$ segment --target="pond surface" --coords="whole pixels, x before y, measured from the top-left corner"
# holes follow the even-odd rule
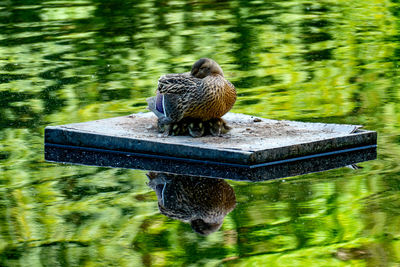
[[[400,33],[400,1],[301,1],[136,1],[129,0],[95,1],[69,1],[8,0],[0,2],[0,266],[140,266],[205,265],[252,266],[269,264],[273,266],[397,266],[400,262],[400,94],[399,85]],[[150,184],[146,171],[57,164],[44,162],[43,134],[45,126],[107,118],[145,111],[146,97],[153,96],[160,74],[188,71],[193,62],[202,57],[211,57],[221,65],[227,78],[237,87],[238,99],[232,111],[274,119],[357,124],[378,132],[378,159],[360,164],[360,170],[345,168],[260,183],[225,181],[224,188],[232,188],[235,194],[236,207],[231,211],[231,203],[220,230],[206,236],[195,233],[189,224],[160,214],[157,201],[160,190]]]

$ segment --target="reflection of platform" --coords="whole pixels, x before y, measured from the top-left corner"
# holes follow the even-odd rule
[[[222,137],[211,137],[194,138],[184,136],[161,138],[152,125],[156,123],[155,117],[149,113],[67,125],[46,127],[45,140],[45,159],[51,161],[103,166],[144,169],[194,175],[208,176],[242,180],[264,180],[326,170],[376,158],[376,132],[360,130],[358,126],[346,125],[266,120],[240,114],[227,114],[224,118],[233,129]]]

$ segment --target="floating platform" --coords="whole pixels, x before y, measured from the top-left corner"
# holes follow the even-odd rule
[[[242,114],[228,113],[223,117],[232,130],[221,137],[207,136],[196,138],[188,136],[172,136],[164,137],[156,130],[157,118],[151,113],[142,113],[121,117],[56,126],[48,126],[45,130],[45,159],[49,161],[101,166],[142,169],[191,175],[232,179],[258,181],[297,175],[336,168],[376,158],[377,132],[364,130],[358,125],[329,124],[271,120]]]

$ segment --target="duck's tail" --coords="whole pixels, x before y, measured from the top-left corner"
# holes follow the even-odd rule
[[[166,115],[164,103],[164,98],[162,94],[157,94],[156,96],[148,98],[146,100],[148,104],[148,109],[154,113],[158,118],[162,118],[167,116]]]
[[[164,124],[167,124],[172,122],[176,122],[182,119],[182,114],[178,108],[179,96],[172,94],[158,94],[155,96],[147,99],[148,105],[148,109],[154,113],[158,117],[160,122]]]

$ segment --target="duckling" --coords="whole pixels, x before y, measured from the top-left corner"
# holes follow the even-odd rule
[[[186,135],[189,133],[188,128],[188,124],[185,122],[179,121],[181,122],[171,123],[170,125],[166,125],[159,122],[161,121],[158,121],[157,126],[158,132],[163,133],[165,133],[166,129],[169,133],[169,135],[176,136],[182,135]]]
[[[195,120],[196,121],[191,121],[188,125],[188,131],[191,136],[197,138],[195,137],[200,137],[204,135],[206,131],[205,130],[205,124],[203,121]]]
[[[175,123],[171,123],[170,128],[169,134],[173,136],[184,135],[190,135],[193,137],[199,137],[210,134],[213,136],[220,136],[227,133],[231,129],[222,118],[218,118],[205,121],[197,119],[185,118],[180,121]],[[158,131],[161,133],[165,131],[166,125],[162,124],[163,123],[158,122]]]
[[[210,134],[213,136],[220,136],[223,134],[225,134],[231,129],[222,118],[216,118],[205,121],[201,120],[197,120],[191,119],[185,121],[188,121],[188,133],[193,137],[199,137]]]
[[[227,125],[227,123],[221,118],[215,118],[217,119],[212,119],[208,121],[209,127],[209,129],[208,129],[211,135],[216,136],[220,136],[223,134],[225,134],[231,130],[231,127]]]
[[[229,81],[224,78],[224,74],[222,68],[214,60],[207,58],[201,58],[193,64],[190,73],[170,74],[161,76],[158,82],[158,88],[155,96],[147,99],[148,107],[158,118],[158,123],[163,126],[165,136],[169,135],[173,125],[185,118],[199,119],[205,121],[220,118],[232,108],[236,100],[236,92],[235,88]],[[201,131],[194,130],[195,135],[201,134]]]

